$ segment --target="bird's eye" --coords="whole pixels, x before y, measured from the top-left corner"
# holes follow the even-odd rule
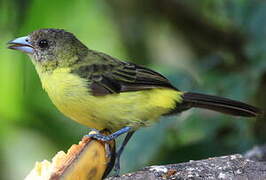
[[[48,41],[44,39],[43,39],[41,40],[40,40],[38,44],[40,46],[38,47],[44,48],[48,47]]]

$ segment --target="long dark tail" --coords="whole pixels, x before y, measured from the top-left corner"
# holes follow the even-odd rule
[[[176,112],[195,107],[200,108],[202,108],[216,111],[232,115],[238,116],[253,117],[262,114],[261,110],[253,106],[237,101],[231,100],[227,98],[219,97],[215,96],[188,92],[183,94],[183,100],[182,105],[181,103],[179,107],[177,107]]]

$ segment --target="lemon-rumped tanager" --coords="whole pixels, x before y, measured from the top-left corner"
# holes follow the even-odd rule
[[[179,113],[194,107],[208,109],[237,116],[254,117],[262,113],[259,109],[247,104],[225,98],[197,93],[185,92],[179,90],[170,83],[169,80],[157,72],[133,63],[121,61],[109,55],[88,48],[76,38],[73,34],[60,29],[40,29],[27,36],[18,38],[9,42],[11,49],[19,50],[29,55],[34,65],[41,80],[42,85],[52,101],[59,110],[68,117],[86,126],[100,130],[105,129],[110,130],[113,134],[106,136],[99,134],[94,134],[89,136],[102,141],[108,141],[115,138],[124,133],[128,133],[126,137],[117,153],[117,159],[115,164],[115,168],[118,172],[120,168],[119,163],[120,156],[129,139],[138,128],[149,125],[157,121],[161,116]]]

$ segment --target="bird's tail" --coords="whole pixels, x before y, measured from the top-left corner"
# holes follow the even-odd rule
[[[183,99],[182,103],[172,112],[178,112],[195,107],[200,108],[202,108],[217,111],[223,113],[224,113],[237,116],[254,117],[259,115],[263,113],[262,112],[261,110],[253,106],[237,101],[226,98],[209,95],[202,94],[198,93],[185,92],[183,95]]]

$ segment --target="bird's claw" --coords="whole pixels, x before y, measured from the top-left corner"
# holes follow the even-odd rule
[[[85,135],[86,137],[94,139],[101,141],[105,141],[104,142],[113,140],[114,138],[111,137],[113,136],[108,136],[101,134],[88,134],[90,135]]]
[[[114,175],[115,177],[119,177],[120,171],[120,164],[119,163],[115,163],[114,170]],[[119,165],[118,166],[118,164],[119,164]]]

